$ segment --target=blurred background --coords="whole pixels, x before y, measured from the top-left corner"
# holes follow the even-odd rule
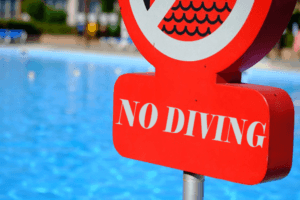
[[[21,39],[22,42],[33,43],[63,45],[69,45],[77,47],[90,47],[101,50],[99,43],[103,42],[102,49],[109,50],[106,44],[109,44],[110,47],[114,46],[114,50],[128,50],[128,45],[132,44],[123,22],[120,12],[120,8],[117,0],[0,0],[0,29],[16,30],[23,30],[26,35],[26,39],[22,38],[20,34],[8,34],[3,30],[0,36],[7,43],[12,43],[17,39]],[[299,59],[300,37],[298,34],[300,22],[300,0],[296,6],[292,17],[288,25],[281,38],[268,55],[270,59],[295,60]],[[6,36],[10,35],[10,39]],[[133,47],[131,51],[135,50]]]
[[[155,70],[138,52],[128,34],[121,17],[118,2],[114,0],[0,0],[0,177],[0,199],[9,200],[64,200],[68,199],[89,200],[167,200],[182,199],[182,171],[124,158],[117,153],[114,147],[112,137],[113,92],[114,84],[119,76],[126,73],[145,72],[154,72]],[[241,82],[282,88],[290,94],[295,107],[295,120],[293,166],[289,175],[282,180],[251,186],[242,185],[207,177],[205,181],[205,199],[257,200],[300,200],[300,54],[300,3],[297,3],[292,17],[281,38],[267,56],[249,70],[243,72]]]
[[[71,45],[84,46],[99,46],[99,39],[102,38],[102,42],[111,44],[120,43],[120,37],[124,39],[121,44],[124,48],[128,43],[132,43],[130,39],[128,41],[128,35],[121,17],[119,5],[117,0],[0,0],[0,27],[2,30],[1,38],[7,43],[13,43],[17,39],[22,39],[22,42],[30,43]],[[7,30],[23,30],[27,37],[23,36],[7,33]]]

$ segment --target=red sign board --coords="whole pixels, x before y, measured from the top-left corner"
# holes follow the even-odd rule
[[[241,83],[241,73],[264,57],[280,37],[291,15],[296,1],[292,0],[283,1],[279,0],[169,0],[119,0],[125,24],[132,39],[141,53],[156,69],[156,73],[134,74],[125,74],[116,81],[114,92],[113,134],[115,148],[122,156],[212,177],[245,184],[255,184],[284,177],[288,174],[292,163],[294,116],[293,104],[288,94],[281,89]]]

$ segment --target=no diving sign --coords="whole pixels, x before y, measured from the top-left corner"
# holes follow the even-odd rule
[[[121,12],[130,36],[141,53],[156,69],[156,73],[134,74],[124,74],[116,81],[114,93],[113,139],[115,147],[122,156],[216,178],[246,184],[256,184],[284,177],[288,174],[292,163],[294,115],[293,104],[288,94],[283,90],[271,87],[246,84],[241,84],[241,72],[259,61],[274,45],[279,39],[292,13],[296,0],[132,0],[120,0]]]

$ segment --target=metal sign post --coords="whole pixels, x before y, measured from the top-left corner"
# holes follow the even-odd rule
[[[192,173],[184,171],[183,176],[183,200],[203,200],[204,196],[204,181],[205,179],[203,175],[199,175]]]

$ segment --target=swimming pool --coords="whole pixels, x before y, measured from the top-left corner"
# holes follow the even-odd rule
[[[14,48],[0,49],[0,179],[0,199],[48,200],[53,199],[107,200],[122,199],[135,200],[182,199],[182,171],[177,170],[123,158],[115,150],[112,141],[112,103],[114,83],[119,75],[126,73],[154,71],[153,67],[142,58],[132,58],[74,52],[57,52],[34,49],[24,52]],[[296,108],[296,118],[293,166],[290,175],[283,180],[252,186],[246,186],[207,177],[205,181],[205,199],[238,199],[255,199],[264,200],[285,199],[300,200],[300,133],[299,104]],[[258,69],[250,69],[243,76],[243,82],[280,87],[289,92],[295,102],[300,99],[300,74]]]

